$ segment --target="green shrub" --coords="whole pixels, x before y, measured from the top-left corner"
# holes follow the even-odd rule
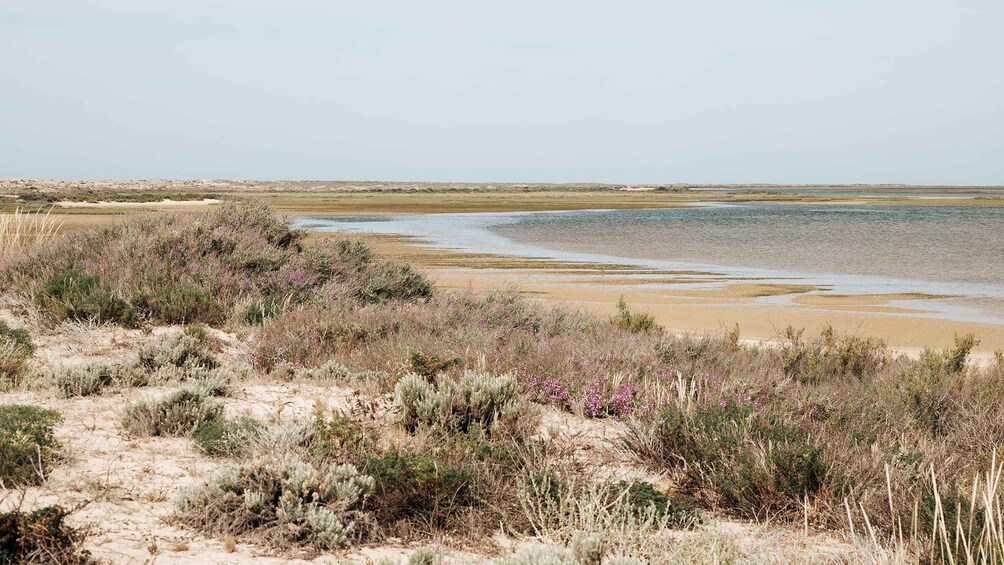
[[[469,471],[421,454],[405,452],[395,450],[388,451],[380,457],[370,456],[365,462],[364,472],[374,478],[374,496],[370,499],[368,507],[372,510],[381,524],[392,524],[399,520],[416,517],[435,525],[442,525],[458,507],[473,504],[469,490],[472,478]]]
[[[263,424],[254,418],[243,416],[232,420],[221,418],[213,418],[205,421],[196,428],[192,435],[192,439],[200,450],[210,456],[230,456],[248,453],[264,434],[265,428]]]
[[[205,485],[182,493],[176,504],[177,516],[181,522],[212,536],[237,536],[253,534],[255,539],[279,546],[304,545],[323,550],[345,547],[358,534],[357,525],[364,517],[360,509],[374,485],[373,479],[359,473],[353,465],[315,465],[292,456],[273,456],[222,469]]]
[[[49,506],[30,512],[12,511],[0,512],[0,564],[31,563],[48,563],[64,565],[82,565],[94,562],[88,552],[78,549],[84,535],[65,524],[67,512],[58,506]]]
[[[68,269],[56,273],[47,279],[36,295],[36,303],[53,321],[75,320],[120,323],[127,327],[134,327],[138,321],[136,309],[111,290],[104,286],[97,275],[89,276],[75,269]]]
[[[805,496],[820,492],[829,467],[823,457],[823,447],[812,440],[804,429],[757,413],[747,407],[694,407],[688,411],[670,403],[664,410],[657,433],[658,442],[662,450],[662,462],[685,473],[691,488],[708,501],[745,516],[757,516],[767,512],[789,511],[800,507]]]
[[[28,359],[33,355],[35,348],[28,331],[22,329],[12,328],[0,319],[0,384],[17,384],[26,369]]]
[[[262,325],[268,320],[282,314],[284,309],[279,301],[270,298],[252,303],[246,308],[242,317],[244,322],[250,325]]]
[[[429,297],[432,293],[432,284],[421,275],[417,273],[407,264],[386,262],[375,264],[367,270],[362,289],[362,296],[366,302],[375,303],[391,300],[411,300]]]
[[[413,351],[410,355],[409,360],[413,372],[427,378],[431,378],[443,372],[460,363],[460,357],[442,358],[433,354],[426,354],[420,351]]]
[[[655,318],[650,314],[644,313],[633,313],[629,308],[625,299],[621,296],[617,305],[617,314],[611,318],[611,323],[617,327],[635,333],[656,331],[660,331],[663,329],[655,322]]]
[[[881,340],[850,335],[846,336],[838,336],[831,326],[827,325],[822,329],[819,340],[808,342],[802,340],[803,330],[796,330],[790,326],[786,328],[782,335],[786,341],[781,350],[781,365],[785,374],[803,384],[814,384],[832,379],[850,377],[860,379],[875,372],[885,361],[887,352],[885,343]]]
[[[361,461],[367,452],[375,443],[374,438],[364,429],[362,425],[348,417],[337,415],[329,419],[324,418],[322,414],[317,414],[311,425],[308,446],[309,453],[324,460],[349,461]]]
[[[413,432],[421,425],[452,432],[466,433],[473,430],[488,434],[510,426],[519,415],[525,414],[526,406],[519,394],[516,378],[510,374],[498,376],[467,372],[459,382],[443,378],[437,384],[430,383],[426,378],[416,374],[409,374],[402,378],[395,387],[395,405],[401,412],[401,422],[406,429]]]
[[[139,401],[127,406],[121,423],[128,434],[139,437],[160,436],[189,436],[201,426],[208,422],[222,418],[223,406],[208,399],[204,393],[188,389],[181,389],[159,402]]]
[[[637,509],[638,513],[643,514],[649,512],[660,518],[669,517],[672,524],[678,528],[688,527],[698,522],[698,516],[695,510],[695,501],[682,495],[669,496],[655,489],[651,483],[640,481],[625,482],[623,481],[618,484],[619,489],[624,489],[624,495],[631,506]]]
[[[0,405],[0,488],[13,488],[18,486],[40,484],[45,478],[53,463],[59,458],[60,444],[54,436],[53,427],[62,420],[60,415],[55,411],[29,405]]]
[[[216,299],[202,290],[185,284],[171,284],[166,282],[161,285],[155,285],[153,290],[140,296],[135,299],[136,308],[150,318],[169,324],[180,324],[196,322],[211,324],[216,324],[222,321],[225,317],[224,309]]]
[[[26,330],[18,328],[12,328],[4,321],[0,319],[0,344],[6,342],[14,345],[16,349],[22,352],[26,356],[30,356],[36,351],[30,335]]]

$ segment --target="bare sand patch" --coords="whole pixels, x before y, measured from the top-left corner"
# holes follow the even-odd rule
[[[178,200],[164,199],[159,201],[143,202],[127,202],[105,201],[90,202],[76,201],[62,201],[55,203],[62,208],[97,208],[120,209],[170,209],[194,207],[198,207],[219,204],[221,200],[209,198],[204,198],[200,200]]]

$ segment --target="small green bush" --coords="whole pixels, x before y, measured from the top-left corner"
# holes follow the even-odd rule
[[[18,486],[40,484],[59,456],[60,444],[54,436],[53,427],[61,421],[61,416],[55,411],[29,405],[8,405],[0,407],[0,487],[13,488]]]
[[[443,378],[436,384],[430,383],[425,377],[415,374],[409,374],[402,378],[395,387],[395,405],[401,412],[401,422],[406,429],[413,432],[422,425],[451,432],[465,433],[476,430],[489,435],[508,425],[521,414],[525,414],[526,405],[520,396],[516,379],[512,374],[498,376],[467,372],[459,382]]]
[[[316,465],[292,456],[273,456],[222,469],[206,485],[183,492],[176,503],[177,515],[181,522],[214,536],[254,534],[255,539],[279,546],[304,545],[323,550],[345,547],[359,533],[357,524],[366,517],[360,510],[374,486],[373,478],[360,474],[353,465]]]
[[[100,277],[87,275],[74,269],[68,269],[50,276],[36,295],[36,303],[53,321],[75,320],[119,323],[127,327],[133,327],[138,323],[138,317],[135,308],[102,284]]]
[[[34,345],[28,332],[22,329],[12,328],[0,319],[0,383],[17,384],[25,371],[28,360],[35,351]]]
[[[139,401],[127,406],[121,423],[128,434],[139,437],[160,436],[189,436],[201,426],[211,421],[222,418],[223,406],[216,402],[209,400],[203,392],[183,388],[158,402]]]
[[[358,422],[345,416],[337,415],[329,419],[324,418],[322,414],[317,414],[311,426],[308,442],[308,450],[311,455],[329,461],[356,461],[362,459],[375,442],[373,437]]]
[[[369,502],[369,507],[375,514],[380,524],[390,524],[406,518],[418,517],[441,526],[456,508],[473,504],[469,490],[472,478],[469,471],[421,454],[389,450],[383,456],[368,456],[363,471],[374,479],[374,495]]]
[[[696,407],[688,411],[670,403],[664,410],[657,436],[663,452],[662,463],[684,471],[693,489],[706,500],[745,516],[759,516],[766,512],[785,511],[800,507],[805,496],[815,494],[821,489],[828,470],[822,446],[813,441],[802,428],[756,413],[751,408],[731,405],[724,407]]]
[[[372,264],[366,273],[361,294],[367,303],[376,303],[391,300],[412,300],[429,297],[432,293],[432,284],[420,274],[414,271],[408,264],[400,263],[385,262]]]
[[[409,357],[409,361],[413,372],[427,378],[431,378],[455,366],[461,362],[460,357],[442,358],[433,354],[427,354],[420,351],[412,351]]]
[[[225,311],[221,304],[213,297],[200,289],[187,285],[166,283],[162,285],[156,285],[153,291],[140,296],[135,300],[136,308],[150,318],[169,324],[180,324],[198,322],[210,324],[217,324],[225,319]]]
[[[232,420],[221,418],[215,418],[206,420],[193,431],[192,438],[198,448],[208,456],[230,456],[248,453],[251,449],[264,434],[265,428],[263,424],[254,418],[243,416]]]
[[[263,325],[266,321],[279,315],[284,311],[281,303],[271,298],[252,303],[245,309],[242,317],[244,322],[250,325]]]
[[[59,506],[49,506],[30,512],[12,511],[0,513],[0,564],[31,563],[50,563],[64,565],[82,565],[94,562],[89,553],[78,548],[84,537],[80,532],[66,525],[65,520],[67,512]]]
[[[669,496],[655,489],[651,483],[640,481],[622,482],[617,486],[624,490],[624,495],[629,503],[641,514],[651,512],[658,517],[669,517],[672,524],[678,528],[688,527],[698,522],[698,516],[695,510],[695,501],[682,495]]]
[[[837,378],[852,378],[861,379],[877,370],[886,360],[886,344],[881,340],[870,338],[862,338],[854,335],[838,336],[831,326],[827,325],[822,330],[818,341],[803,341],[802,336],[804,330],[796,330],[790,326],[785,329],[782,335],[785,341],[781,351],[781,366],[785,374],[803,384],[815,384]]]
[[[611,318],[611,323],[617,327],[635,333],[644,332],[661,331],[662,327],[657,324],[654,317],[650,314],[644,313],[633,313],[629,308],[625,299],[621,296],[617,305],[617,314]]]
[[[22,351],[26,356],[30,356],[36,351],[30,335],[26,330],[18,328],[12,328],[4,321],[0,319],[0,343],[6,342],[14,344],[18,350]]]

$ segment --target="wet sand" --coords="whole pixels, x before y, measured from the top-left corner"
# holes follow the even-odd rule
[[[636,277],[631,268],[606,265],[564,265],[559,262],[527,260],[478,254],[462,254],[424,247],[407,238],[368,235],[363,237],[378,253],[411,262],[424,269],[437,284],[446,288],[470,288],[481,290],[509,286],[540,300],[566,303],[604,314],[614,314],[618,298],[624,296],[632,309],[651,313],[668,331],[705,333],[722,331],[739,325],[743,339],[771,342],[788,325],[806,329],[807,334],[816,333],[828,323],[840,332],[883,339],[891,346],[906,353],[918,353],[926,347],[943,348],[951,345],[955,336],[973,332],[982,339],[973,356],[983,359],[991,358],[995,350],[1004,349],[1004,326],[915,317],[914,313],[925,312],[924,302],[941,296],[894,294],[848,295],[816,294],[817,288],[804,285],[759,284],[754,282],[741,282],[713,288],[695,289],[682,285],[661,284],[658,271],[646,273],[656,278],[650,283]]]

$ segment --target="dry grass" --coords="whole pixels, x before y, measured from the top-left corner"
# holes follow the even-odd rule
[[[46,243],[54,237],[61,227],[63,221],[57,216],[52,215],[52,209],[33,211],[23,211],[19,208],[8,214],[0,214],[0,259],[16,250],[27,248]]]

